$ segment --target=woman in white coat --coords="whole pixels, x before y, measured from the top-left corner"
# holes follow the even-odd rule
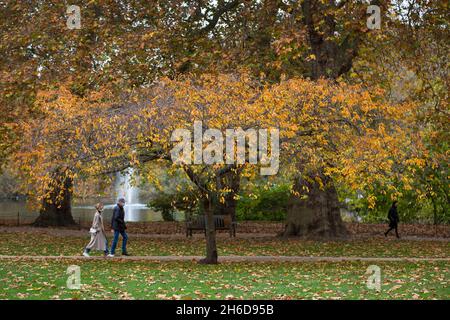
[[[82,255],[89,258],[89,253],[92,249],[97,250],[103,251],[105,256],[107,256],[109,252],[105,229],[104,229],[102,213],[104,207],[102,203],[99,203],[95,206],[96,210],[93,221],[92,226],[89,232],[91,233],[91,238]]]

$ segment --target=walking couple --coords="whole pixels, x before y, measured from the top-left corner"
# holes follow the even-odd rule
[[[106,234],[103,223],[103,215],[102,215],[104,207],[102,203],[98,203],[95,207],[96,211],[90,231],[91,237],[90,241],[83,252],[83,256],[88,257],[91,249],[103,251],[105,256],[114,257],[120,234],[122,237],[122,255],[127,256],[129,255],[126,248],[128,237],[126,231],[124,204],[125,206],[125,198],[120,198],[114,208],[112,217],[111,228],[114,234],[111,250],[111,252],[109,252]]]

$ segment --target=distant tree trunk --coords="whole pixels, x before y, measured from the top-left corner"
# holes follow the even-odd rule
[[[71,212],[71,203],[73,182],[71,178],[60,172],[55,172],[55,185],[52,189],[49,197],[43,199],[42,207],[40,211],[40,214],[33,224],[33,225],[38,227],[59,226],[72,226],[76,225]]]
[[[306,190],[307,199],[302,199],[294,195],[291,197],[287,215],[286,228],[283,235],[288,236],[335,237],[340,237],[348,234],[340,215],[338,196],[332,180],[324,174],[323,169],[320,168],[304,177],[297,178],[294,183],[294,191],[304,195]],[[355,30],[347,35],[340,43],[332,40],[337,27],[336,22],[332,16],[326,13],[330,3],[313,0],[304,0],[301,5],[303,14],[303,22],[306,27],[308,41],[311,48],[310,52],[316,57],[309,62],[309,76],[314,80],[324,78],[333,80],[346,73],[352,68],[353,60],[357,57],[360,44],[364,35],[361,30]],[[320,189],[318,183],[314,181],[314,177],[320,177],[321,181],[326,181],[324,190]],[[323,22],[326,27],[320,33],[321,27],[319,21]]]
[[[336,190],[331,179],[320,173],[315,172],[297,179],[294,186],[294,190],[300,192],[301,196],[292,196],[289,202],[285,230],[281,235],[285,237],[297,236],[318,237],[324,238],[335,237],[341,237],[348,234],[340,215],[339,203]],[[323,184],[322,188],[316,178],[320,178]]]
[[[213,210],[214,214],[223,215],[231,215],[232,221],[236,221],[236,209],[237,203],[236,196],[239,192],[240,186],[240,172],[228,172],[220,177],[217,182],[217,189],[221,189],[225,187],[229,192],[224,195],[224,200],[223,204],[219,199],[215,198],[213,204]]]
[[[205,215],[206,239],[206,257],[198,262],[204,264],[218,264],[218,256],[216,242],[216,234],[212,206],[212,197],[208,197],[208,199],[203,199],[203,206]]]
[[[433,220],[435,232],[435,236],[437,236],[437,228],[438,220],[437,207],[435,199],[431,194],[430,196],[433,206]]]

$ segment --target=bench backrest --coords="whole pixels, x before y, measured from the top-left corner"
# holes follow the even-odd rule
[[[217,228],[229,228],[231,224],[231,216],[229,215],[216,215],[214,216],[215,226]]]

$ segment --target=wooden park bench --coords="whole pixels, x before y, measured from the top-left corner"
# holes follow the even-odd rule
[[[214,215],[214,220],[215,230],[229,230],[230,237],[236,236],[236,222],[232,221],[231,216],[227,215]],[[204,230],[206,236],[206,217],[202,215],[188,218],[185,223],[186,223],[186,237],[192,236],[192,230]]]

